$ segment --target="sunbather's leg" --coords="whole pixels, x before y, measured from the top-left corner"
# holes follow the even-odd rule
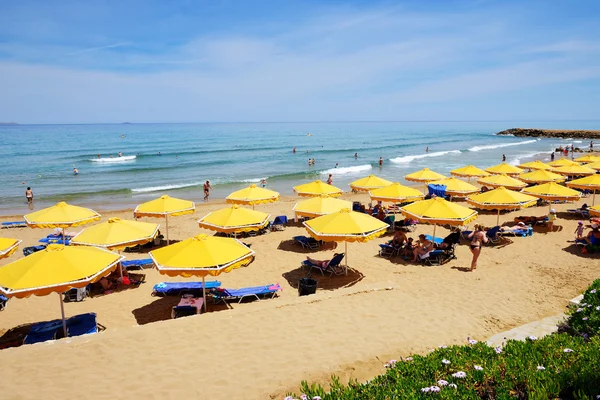
[[[326,262],[328,262],[328,260],[317,260],[307,256],[307,261],[314,265],[321,267],[324,267]]]
[[[478,257],[479,257],[481,250],[481,246],[479,245],[471,245],[471,247],[470,248],[473,255],[471,267],[471,271],[474,271],[472,270],[476,269]]]

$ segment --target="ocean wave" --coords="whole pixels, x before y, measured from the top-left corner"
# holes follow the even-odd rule
[[[239,182],[248,183],[258,183],[262,181],[263,179],[267,179],[267,177],[262,177],[264,178],[256,178],[244,179]]]
[[[475,146],[468,149],[468,151],[477,152],[483,150],[493,149],[520,145],[526,144],[535,143],[539,140],[529,140],[518,142],[507,143],[491,145],[487,145]]]
[[[541,154],[545,154],[544,152],[538,151],[536,152],[532,152],[517,156],[517,157],[509,162],[509,164],[516,166],[521,164],[521,160],[524,159],[532,158],[536,156]]]
[[[137,158],[134,154],[133,156],[126,156],[110,158],[95,158],[89,159],[90,162],[103,163],[117,163],[122,162],[133,161]]]
[[[320,172],[320,174],[326,174],[339,175],[355,173],[371,170],[373,165],[369,164],[365,164],[365,165],[354,166],[348,167],[342,167],[334,168],[326,170]]]
[[[461,153],[461,150],[451,150],[449,151],[431,152],[423,154],[417,155],[406,156],[398,157],[390,159],[392,163],[402,164],[409,163],[417,159],[429,157],[437,157],[442,156],[448,154],[452,154]]]
[[[135,188],[131,189],[131,192],[136,193],[145,193],[152,192],[169,190],[200,186],[204,184],[204,182],[193,182],[195,183],[179,184],[175,184],[155,186],[149,187],[139,188]]]

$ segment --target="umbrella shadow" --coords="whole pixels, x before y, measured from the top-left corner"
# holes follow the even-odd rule
[[[26,335],[30,332],[31,326],[35,323],[27,323],[10,329],[5,332],[0,338],[0,350],[12,347],[18,347],[22,345]]]
[[[127,273],[131,283],[128,285],[121,283],[116,283],[116,286],[109,290],[105,291],[99,283],[92,284],[90,294],[91,297],[99,297],[111,294],[128,290],[135,289],[139,288],[141,284],[145,283],[145,279],[146,275],[139,273]]]
[[[364,279],[364,275],[360,272],[352,268],[348,268],[348,275],[343,274],[341,275],[325,275],[313,270],[312,272],[302,267],[299,267],[291,271],[283,273],[282,277],[286,279],[291,287],[295,289],[298,289],[300,279],[309,277],[317,281],[317,290],[334,290],[353,286]]]
[[[577,246],[573,241],[571,244],[566,247],[565,246],[562,250],[566,252],[582,258],[591,259],[595,259],[600,258],[600,252],[592,253],[582,253],[583,246]]]
[[[142,245],[137,245],[130,247],[125,248],[122,252],[129,253],[147,253],[154,250],[167,246],[166,240],[161,240],[160,244],[156,244],[152,241]],[[179,240],[169,240],[169,245],[171,245],[179,242]]]
[[[168,320],[172,319],[172,308],[177,305],[182,298],[178,296],[165,296],[157,299],[148,304],[133,310],[132,311],[138,325],[144,325],[155,322]],[[210,300],[207,306],[207,312],[215,312],[229,309],[226,304],[213,304]]]
[[[289,240],[281,241],[277,248],[279,250],[297,253],[313,253],[318,252],[322,250],[332,250],[337,248],[337,242],[325,242],[321,244],[319,248],[313,249],[303,247],[299,243],[292,239]]]

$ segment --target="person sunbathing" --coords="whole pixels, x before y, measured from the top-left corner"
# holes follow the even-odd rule
[[[520,221],[515,225],[511,227],[505,226],[501,226],[500,229],[501,232],[511,232],[522,231],[527,229],[527,227],[524,222]]]
[[[419,241],[413,251],[413,262],[417,262],[418,258],[423,259],[428,257],[430,252],[433,250],[433,241],[427,240],[424,234],[419,234]]]
[[[312,264],[319,267],[324,269],[327,268],[327,267],[331,261],[331,259],[329,260],[320,260],[314,259],[308,256],[307,257],[307,261]],[[334,256],[331,258],[335,257],[341,253],[334,253]]]

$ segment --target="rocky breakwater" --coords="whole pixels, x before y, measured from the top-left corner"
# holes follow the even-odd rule
[[[546,129],[524,128],[512,128],[497,133],[497,135],[512,135],[518,137],[533,137],[556,138],[600,139],[600,130],[556,130]]]

